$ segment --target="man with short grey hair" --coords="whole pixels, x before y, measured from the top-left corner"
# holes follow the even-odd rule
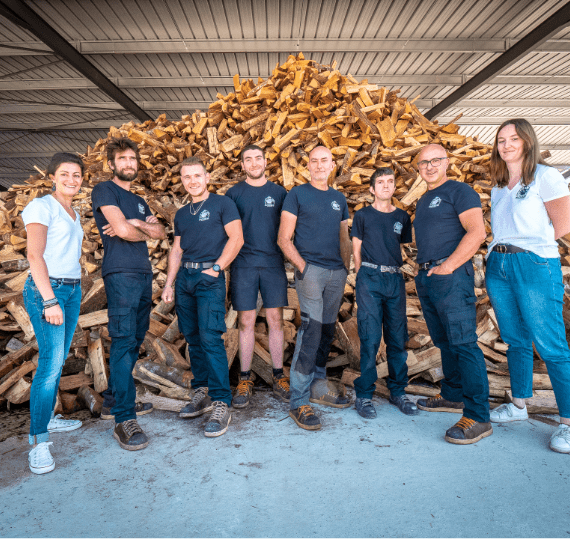
[[[290,374],[291,387],[290,414],[299,427],[309,430],[318,430],[321,426],[319,418],[314,414],[309,402],[340,408],[347,408],[351,404],[342,389],[326,381],[326,363],[334,335],[335,325],[343,295],[350,259],[351,246],[348,234],[348,207],[344,195],[328,185],[328,179],[335,165],[329,148],[319,146],[310,151],[308,168],[312,182],[292,188],[284,201],[278,238],[278,243],[285,255],[296,266],[295,283],[301,309],[302,324],[299,329]]]

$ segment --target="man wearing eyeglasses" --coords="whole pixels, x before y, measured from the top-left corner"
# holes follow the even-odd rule
[[[449,162],[445,149],[436,143],[423,148],[418,157],[419,173],[429,188],[417,203],[414,224],[419,271],[415,281],[424,316],[433,342],[440,349],[444,376],[441,386],[441,394],[429,399],[418,399],[417,407],[426,411],[463,413],[462,419],[446,432],[445,438],[448,442],[462,445],[474,443],[492,434],[488,401],[489,393],[487,373],[483,355],[477,344],[474,284],[474,272],[471,260],[486,236],[479,195],[467,184],[449,179],[446,172]]]

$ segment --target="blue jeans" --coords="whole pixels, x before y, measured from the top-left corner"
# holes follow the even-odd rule
[[[421,270],[415,279],[417,292],[428,329],[435,346],[440,349],[444,378],[441,384],[441,394],[444,399],[455,402],[464,402],[464,416],[478,422],[489,422],[489,393],[488,378],[483,354],[477,343],[476,324],[476,313],[474,287],[474,273],[471,260],[448,275],[433,274],[428,277],[428,271]]]
[[[303,405],[309,405],[310,388],[314,380],[326,379],[326,364],[335,330],[335,325],[343,295],[347,274],[345,268],[333,270],[322,268],[311,264],[307,264],[303,273],[295,271],[295,281],[301,312],[301,318],[302,322],[297,335],[296,344],[290,371],[290,386],[291,390],[290,409],[293,410]]]
[[[377,378],[376,359],[384,328],[389,376],[387,382],[392,397],[403,396],[408,382],[405,344],[408,339],[406,309],[406,296],[404,280],[400,272],[393,274],[362,266],[357,274],[356,283],[356,292],[358,332],[360,340],[360,367],[361,375],[354,382],[356,396],[360,398],[372,398]]]
[[[62,368],[67,357],[79,316],[81,299],[81,284],[69,285],[63,284],[57,279],[50,279],[51,286],[63,312],[63,324],[58,326],[49,323],[41,317],[43,312],[42,297],[30,274],[26,281],[23,291],[24,304],[30,318],[36,337],[39,349],[38,367],[33,380],[30,397],[30,418],[31,416],[29,443],[33,445],[35,435],[37,443],[46,442],[50,439],[47,428],[55,406]]]
[[[487,260],[486,275],[486,284],[489,297],[497,318],[502,339],[509,345],[507,356],[513,396],[517,398],[530,398],[533,394],[533,341],[541,358],[546,364],[553,388],[561,417],[570,418],[570,355],[562,313],[564,292],[560,262],[557,258],[542,258],[531,252],[524,253],[504,254],[492,252]]]
[[[134,366],[138,358],[140,348],[150,324],[149,318],[152,305],[152,274],[140,273],[112,273],[104,277],[104,281],[108,304],[108,325],[109,335],[112,339],[109,358],[110,374],[108,385],[108,389],[103,392],[104,401],[103,406],[110,407],[117,424],[132,419],[136,419],[135,406],[136,390],[132,372]]]
[[[189,269],[181,268],[177,274],[175,292],[175,302],[179,328],[188,343],[189,352],[193,375],[192,388],[207,387],[212,401],[223,401],[230,407],[232,398],[229,381],[229,372],[227,356],[222,336],[226,331],[225,314],[226,280],[223,272],[216,278],[204,273],[199,269]]]

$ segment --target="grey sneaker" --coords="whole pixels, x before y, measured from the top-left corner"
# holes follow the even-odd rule
[[[328,380],[322,379],[317,379],[311,384],[309,401],[312,403],[339,408],[348,408],[351,404],[350,400],[346,393],[345,386],[338,385]]]
[[[204,432],[206,437],[215,437],[223,435],[227,431],[231,418],[231,414],[228,405],[221,401],[215,401],[212,403],[213,411],[207,423],[206,424]]]
[[[398,396],[394,397],[390,396],[389,402],[397,407],[400,411],[406,415],[418,415],[419,411],[415,403],[412,402],[407,395],[402,396]]]
[[[362,417],[368,419],[376,418],[377,414],[374,406],[371,399],[365,398],[359,398],[357,397],[355,401],[355,408],[358,414]]]
[[[190,418],[199,416],[213,409],[211,398],[208,395],[208,387],[202,387],[195,390],[194,395],[190,403],[183,407],[179,413],[179,417],[184,418]]]

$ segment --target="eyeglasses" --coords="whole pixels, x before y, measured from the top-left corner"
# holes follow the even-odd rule
[[[418,162],[418,167],[421,168],[427,168],[428,164],[431,164],[432,167],[438,167],[441,163],[444,160],[449,158],[446,157],[442,157],[438,158],[434,158],[430,160],[426,160]]]

